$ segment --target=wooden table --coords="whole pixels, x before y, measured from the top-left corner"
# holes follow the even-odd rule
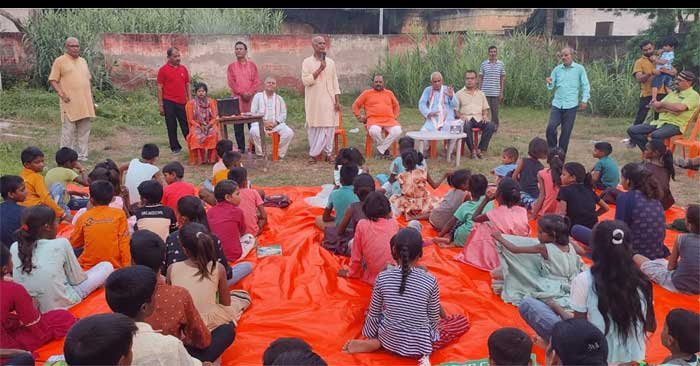
[[[221,127],[222,135],[223,139],[228,139],[228,132],[227,125],[233,125],[244,124],[258,122],[261,133],[260,134],[261,143],[263,158],[265,165],[264,169],[267,170],[267,157],[265,145],[265,137],[266,133],[264,132],[263,119],[264,115],[260,114],[256,115],[243,115],[223,116],[219,117],[219,123]],[[248,149],[245,146],[244,149]]]
[[[462,147],[461,139],[467,137],[466,133],[461,133],[457,134],[445,132],[421,131],[409,131],[406,135],[418,141],[437,141],[452,140],[456,140],[457,144],[456,159],[456,167],[459,167]],[[448,163],[451,159],[451,154],[448,154],[447,159]]]

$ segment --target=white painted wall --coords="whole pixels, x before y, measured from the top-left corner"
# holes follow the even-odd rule
[[[623,11],[618,17],[614,12],[601,10],[593,8],[570,8],[566,11],[564,34],[566,36],[595,36],[596,22],[613,21],[612,36],[635,36],[647,29],[650,24],[650,20],[644,15],[636,15],[630,11]]]

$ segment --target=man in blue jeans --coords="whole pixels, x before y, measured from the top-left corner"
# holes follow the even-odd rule
[[[573,62],[573,49],[569,47],[565,47],[560,52],[562,63],[554,68],[550,76],[545,79],[549,90],[555,90],[549,121],[546,132],[547,143],[550,148],[559,147],[566,152],[567,150],[576,115],[578,109],[585,110],[590,96],[590,86],[585,69],[582,65]],[[557,140],[557,129],[561,124],[561,134]]]

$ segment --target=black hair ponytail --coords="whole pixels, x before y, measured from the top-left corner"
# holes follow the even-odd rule
[[[200,280],[205,278],[209,280],[217,265],[217,256],[214,245],[214,242],[207,229],[204,225],[197,223],[188,223],[179,230],[179,239],[182,246],[186,250],[188,257],[194,261],[198,269],[197,275],[200,275]],[[210,263],[211,267],[209,268]]]
[[[548,156],[548,164],[549,164],[552,181],[555,187],[561,187],[561,175],[563,167],[565,160],[565,152],[560,148],[556,147],[550,149]]]
[[[42,229],[47,225],[52,225],[55,218],[55,214],[53,210],[47,206],[43,205],[37,205],[25,209],[22,215],[22,226],[17,230],[18,246],[18,254],[21,264],[21,271],[30,274],[34,267],[32,259],[37,240],[41,239]]]

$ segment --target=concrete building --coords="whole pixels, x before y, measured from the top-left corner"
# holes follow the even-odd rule
[[[601,9],[587,8],[570,8],[566,9],[558,9],[554,10],[554,26],[552,32],[555,35],[574,36],[635,36],[646,30],[650,26],[651,22],[646,15],[636,15],[631,11],[621,11],[619,15],[612,11],[606,11]]]
[[[30,12],[31,8],[0,8],[0,10],[7,12],[10,15],[18,19],[22,22],[26,22]],[[6,18],[0,15],[0,32],[17,32],[18,30],[12,22]]]

